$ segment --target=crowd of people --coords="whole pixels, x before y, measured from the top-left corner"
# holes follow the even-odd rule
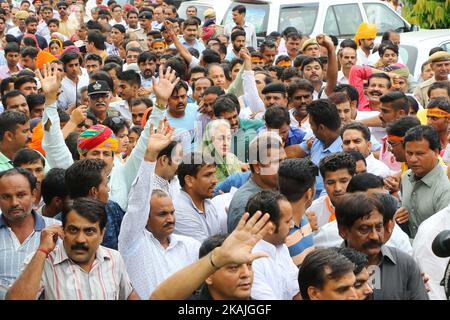
[[[268,33],[264,39],[258,39],[255,26],[247,21],[245,5],[236,5],[232,10],[233,22],[222,26],[211,8],[200,17],[195,6],[187,7],[185,20],[170,1],[135,0],[133,5],[97,0],[94,9],[86,11],[86,1],[0,0],[0,211],[0,299],[99,300],[142,299],[241,300],[410,300],[447,299],[442,282],[448,261],[433,254],[431,244],[438,233],[450,228],[450,132],[450,54],[440,47],[432,48],[417,80],[398,55],[402,35],[390,29],[376,44],[377,26],[363,22],[355,32],[355,37],[340,41],[332,35],[309,36],[294,27]]]

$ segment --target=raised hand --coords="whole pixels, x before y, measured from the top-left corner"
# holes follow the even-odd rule
[[[244,214],[235,230],[227,237],[221,246],[213,251],[212,259],[215,265],[219,267],[229,264],[239,264],[250,263],[256,259],[269,256],[266,252],[258,252],[252,253],[252,250],[258,241],[260,241],[268,232],[273,226],[271,222],[269,222],[269,214],[263,214],[258,210],[249,220],[249,213],[244,213]]]
[[[49,253],[54,250],[58,237],[59,237],[64,240],[64,233],[62,227],[58,225],[51,225],[46,228],[42,230],[40,237],[40,243],[38,248],[43,250]]]
[[[244,61],[244,69],[247,70],[252,70],[251,67],[251,55],[248,49],[244,47],[240,49],[239,54],[240,58]]]
[[[61,86],[62,76],[57,72],[56,68],[52,68],[50,63],[46,63],[42,69],[42,73],[38,70],[35,71],[36,76],[39,78],[41,85],[42,90],[45,95],[46,101],[46,105],[53,104],[57,99],[57,95],[59,90]]]
[[[173,71],[169,65],[165,73],[162,64],[159,69],[159,80],[157,81],[155,77],[152,77],[153,85],[153,90],[155,94],[156,98],[157,105],[161,105],[166,106],[171,95],[176,85],[180,80],[180,78],[175,76],[177,75],[174,69]]]
[[[318,227],[318,223],[316,215],[314,212],[306,212],[306,215],[311,227],[312,231],[315,231],[319,229]]]
[[[147,147],[144,159],[147,161],[152,162],[156,161],[157,157],[161,150],[168,146],[173,140],[172,135],[174,130],[170,126],[168,122],[167,117],[164,121],[162,120],[159,122],[158,127],[155,132],[152,122],[150,125],[150,135],[147,143]]]
[[[396,212],[394,216],[397,223],[399,224],[403,224],[408,222],[409,220],[409,213],[407,209],[403,207],[400,207]]]
[[[173,40],[176,36],[174,29],[174,26],[172,22],[171,22],[166,19],[164,22],[165,28],[166,26],[166,31],[167,37]]]
[[[78,125],[87,119],[87,111],[88,107],[84,105],[82,105],[76,108],[71,112],[70,119],[72,122]]]
[[[334,50],[334,45],[330,37],[326,35],[322,34],[320,34],[316,36],[316,40],[320,46],[322,46],[328,48],[333,48]]]

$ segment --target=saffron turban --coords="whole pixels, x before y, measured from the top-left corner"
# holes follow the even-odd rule
[[[376,38],[377,32],[377,28],[375,24],[368,24],[364,22],[359,25],[359,26],[355,35],[354,40],[359,47],[359,40],[364,39],[372,39]]]
[[[78,140],[78,151],[80,154],[84,154],[91,150],[95,148],[101,148],[108,149],[112,151],[116,151],[118,147],[118,141],[111,129],[103,125],[98,125],[92,126],[86,130],[81,133]]]

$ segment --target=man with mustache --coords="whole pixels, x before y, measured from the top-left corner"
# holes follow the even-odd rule
[[[307,140],[313,135],[309,121],[309,117],[306,108],[313,100],[314,87],[312,86],[311,82],[305,79],[299,79],[290,83],[287,87],[288,102],[288,106],[291,118],[291,125],[302,129],[306,133],[305,140]]]
[[[348,84],[350,71],[352,67],[356,64],[356,51],[354,48],[350,47],[344,47],[339,51],[338,58],[341,66],[341,70],[338,73],[338,83],[341,84]]]
[[[99,80],[89,84],[87,92],[88,92],[89,102],[90,100],[89,107],[87,110],[87,115],[93,118],[97,119],[98,123],[102,123],[106,118],[111,117],[119,116],[120,112],[113,108],[109,106],[111,99],[111,89],[106,81]],[[131,121],[131,116],[129,118]]]
[[[321,160],[319,166],[319,170],[324,182],[324,187],[327,194],[313,201],[307,211],[307,215],[312,225],[312,229],[316,230],[326,224],[335,220],[335,205],[339,202],[341,197],[346,193],[347,186],[354,175],[356,170],[356,165],[354,159],[346,153],[342,152],[338,152],[325,157]]]
[[[376,300],[427,300],[428,296],[425,288],[420,269],[412,257],[398,249],[384,245],[385,230],[384,227],[384,213],[385,209],[381,201],[376,196],[363,193],[345,194],[336,206],[336,217],[339,233],[344,240],[343,246],[355,249],[367,255],[368,259],[369,270],[373,272],[372,279],[374,286],[374,291],[373,298]]]
[[[17,152],[21,149],[26,147],[31,140],[31,134],[29,120],[25,114],[20,112],[10,111],[0,114],[0,172],[6,170],[13,168],[13,160]]]
[[[157,176],[157,170],[161,168],[160,158],[165,156],[160,154],[173,142],[172,137],[173,129],[167,126],[163,128],[161,123],[154,134],[151,126],[151,134],[148,141],[149,151],[141,165],[137,178],[130,192],[130,205],[122,223],[119,238],[119,250],[123,257],[132,283],[141,299],[147,299],[159,284],[178,270],[196,261],[200,244],[197,240],[183,235],[173,234],[177,220],[173,203],[177,198],[160,189],[155,183],[163,178]],[[178,160],[174,158],[174,163]]]
[[[225,59],[229,61],[230,61],[236,58],[239,58],[239,52],[241,48],[245,47],[246,39],[246,34],[244,30],[239,29],[235,29],[231,34],[231,36],[232,50],[229,50],[231,48],[228,48],[229,51],[226,56]]]
[[[140,70],[140,74],[142,87],[146,88],[146,89],[152,86],[152,77],[155,76],[156,69],[158,57],[155,53],[147,51],[145,51],[140,54],[139,54],[137,62]]]
[[[25,262],[25,268],[19,278],[8,291],[6,299],[32,300],[41,297],[46,300],[134,300],[139,299],[130,282],[123,259],[118,252],[100,245],[104,235],[107,221],[104,205],[100,200],[86,198],[78,198],[62,215],[62,226],[50,226],[42,231],[38,248],[33,256],[28,258]],[[57,244],[58,237],[64,239]]]
[[[103,246],[117,250],[118,246],[118,237],[122,220],[125,213],[116,202],[110,200],[108,194],[110,190],[108,184],[108,178],[106,164],[104,161],[96,159],[83,159],[76,162],[66,169],[65,176],[65,182],[71,199],[86,197],[100,200],[104,204],[108,222],[103,238],[102,244]]]
[[[20,273],[25,259],[38,248],[40,235],[43,229],[50,225],[61,224],[56,220],[42,216],[32,209],[36,190],[36,180],[30,172],[22,168],[15,168],[0,172],[0,209],[2,213],[0,216],[0,249],[2,253],[2,258],[0,262],[0,299],[4,299],[6,292],[16,279]]]
[[[414,238],[421,223],[428,218],[449,205],[450,201],[450,183],[447,176],[438,159],[441,147],[438,134],[432,126],[428,125],[421,125],[410,129],[406,133],[403,140],[403,144],[405,148],[406,161],[408,165],[409,169],[403,177],[401,182],[402,198],[402,203],[409,213],[409,226],[410,236]]]
[[[180,193],[177,199],[174,199],[174,203],[177,220],[175,227],[175,234],[178,234],[192,237],[198,241],[202,241],[211,236],[221,234],[226,234],[226,229],[221,221],[224,217],[219,217],[218,211],[210,200],[214,194],[214,189],[218,182],[216,175],[216,165],[212,162],[212,158],[203,157],[203,153],[197,153],[193,152],[185,155],[182,162],[178,168],[178,177],[181,187]]]

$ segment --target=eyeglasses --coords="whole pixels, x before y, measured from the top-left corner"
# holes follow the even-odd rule
[[[388,150],[391,150],[397,146],[398,145],[403,143],[400,141],[395,142],[387,141]]]

